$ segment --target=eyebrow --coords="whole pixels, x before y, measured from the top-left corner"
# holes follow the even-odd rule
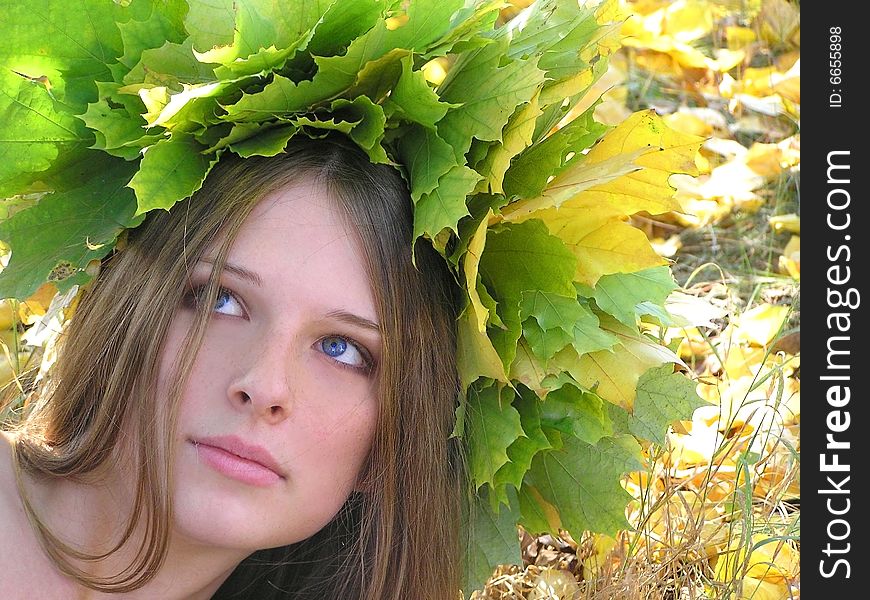
[[[262,287],[262,280],[257,273],[235,264],[228,262],[224,264],[224,271],[229,273],[239,278],[247,281],[258,287]],[[204,257],[201,262],[214,266],[214,261]]]
[[[325,314],[326,318],[335,319],[365,329],[380,333],[380,326],[376,323],[366,318],[344,310],[336,309]],[[262,280],[258,274],[250,270],[235,264],[227,262],[224,266],[225,271],[239,278],[247,281],[259,287],[262,287]],[[214,266],[214,261],[210,259],[205,258],[200,261]]]
[[[345,322],[362,328],[371,330],[380,333],[380,326],[376,323],[370,320],[355,314],[342,310],[333,310],[326,313],[326,317]]]

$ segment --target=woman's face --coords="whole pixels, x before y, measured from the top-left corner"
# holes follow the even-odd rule
[[[372,291],[353,232],[346,227],[336,205],[321,188],[302,182],[271,195],[258,204],[242,226],[220,278],[221,290],[179,406],[174,468],[175,531],[198,543],[250,551],[304,540],[328,523],[353,491],[370,448],[378,411],[375,373],[382,349]],[[176,313],[161,358],[159,392],[169,394],[167,381],[193,317],[199,289],[207,283],[214,255],[208,252],[192,270],[188,300]]]

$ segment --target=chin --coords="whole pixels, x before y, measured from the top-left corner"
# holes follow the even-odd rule
[[[234,483],[208,482],[212,485],[180,485],[173,496],[174,532],[191,542],[211,547],[237,550],[246,554],[257,550],[287,545],[301,541],[311,536],[325,526],[340,509],[340,503],[333,512],[325,503],[311,503],[302,510],[281,496],[286,490],[274,490],[250,489]],[[311,515],[312,504],[320,510]]]

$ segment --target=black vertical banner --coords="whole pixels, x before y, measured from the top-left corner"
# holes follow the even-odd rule
[[[870,371],[865,364],[870,355],[865,325],[870,298],[867,282],[870,277],[870,231],[864,218],[870,165],[867,161],[867,101],[861,81],[864,77],[870,41],[857,10],[861,3],[839,2],[810,2],[803,6],[802,25],[802,112],[810,121],[802,121],[801,198],[801,276],[806,285],[801,294],[801,326],[805,333],[801,361],[801,589],[806,598],[866,598],[867,563],[860,558],[867,514],[865,480],[870,449],[863,375]]]

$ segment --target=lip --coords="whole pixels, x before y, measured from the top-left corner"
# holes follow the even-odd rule
[[[236,436],[218,436],[198,438],[189,440],[197,451],[198,457],[205,463],[225,476],[251,485],[260,486],[272,485],[286,479],[286,475],[273,457],[265,448],[248,443]]]

